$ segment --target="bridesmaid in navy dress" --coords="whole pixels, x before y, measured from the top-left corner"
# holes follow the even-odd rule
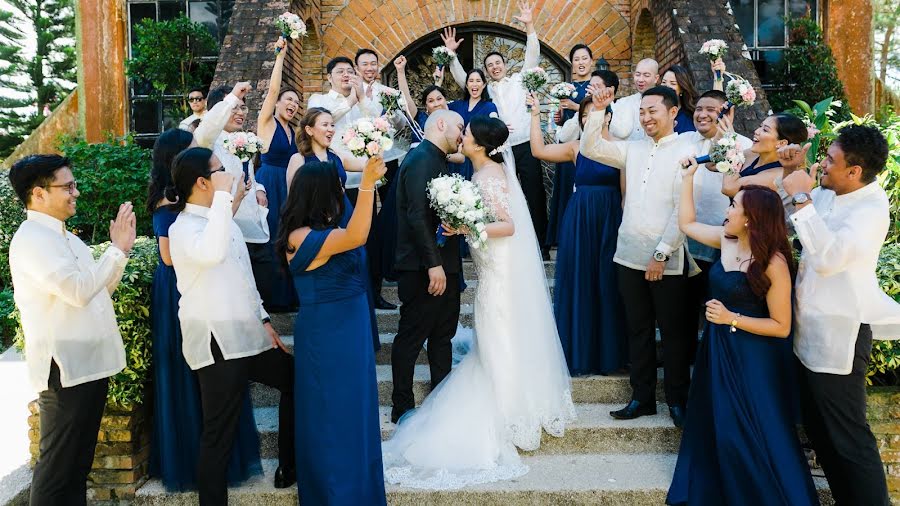
[[[346,228],[339,228],[344,212],[345,200],[334,163],[314,161],[305,165],[292,180],[289,197],[282,214],[283,229],[275,246],[281,259],[287,261],[297,289],[302,317],[295,323],[295,375],[297,476],[300,502],[303,506],[331,505],[386,505],[381,446],[381,436],[374,354],[366,336],[372,322],[361,255],[371,226],[375,183],[387,170],[381,157],[370,159],[364,169],[357,205]]]
[[[549,214],[545,245],[549,247],[557,246],[559,240],[560,224],[569,201],[572,196],[575,182],[575,168],[570,160],[558,163],[553,176],[553,188],[549,203]],[[583,44],[577,44],[570,51],[570,61],[572,65],[572,83],[575,87],[576,97],[561,101],[560,120],[556,123],[560,126],[576,115],[581,103],[587,95],[587,86],[591,84],[593,63],[593,55],[589,47]],[[567,142],[575,139],[565,139],[561,142]]]
[[[472,117],[480,115],[492,117],[498,117],[498,111],[489,94],[486,77],[482,70],[478,69],[469,70],[462,100],[452,101],[449,105],[449,109],[460,114],[464,122],[464,126],[468,124]],[[473,167],[471,161],[466,158],[462,163],[451,163],[447,166],[451,173],[461,174],[465,179],[470,180],[473,174]]]
[[[329,149],[335,132],[333,117],[329,111],[323,108],[311,108],[300,121],[300,133],[297,140],[299,152],[291,158],[287,171],[287,180],[290,184],[302,167],[313,162],[333,162],[342,187],[346,184],[347,174],[341,159],[338,155]],[[370,300],[371,334],[375,351],[380,349],[380,342],[375,314],[374,294],[369,277],[366,277],[366,285]],[[344,198],[344,214],[339,225],[345,228],[353,211],[353,206],[345,193]],[[363,248],[360,254],[363,262],[363,271],[368,273],[367,251]]]
[[[287,197],[286,171],[290,159],[297,151],[295,132],[290,124],[299,108],[300,104],[299,94],[294,90],[289,88],[281,89],[284,59],[291,46],[285,44],[284,39],[279,37],[276,47],[282,49],[276,53],[275,64],[270,78],[268,91],[260,110],[257,122],[257,132],[263,143],[260,166],[255,175],[257,182],[265,187],[269,210],[267,217],[270,234],[270,247],[273,247],[275,238],[278,234],[280,210]],[[298,305],[291,277],[284,270],[277,270],[273,281],[271,300],[264,301],[267,310],[292,310]]]
[[[660,84],[668,87],[674,90],[679,98],[679,109],[676,119],[675,132],[679,134],[696,130],[693,119],[696,103],[699,95],[696,90],[691,73],[685,67],[678,65],[671,65],[662,75]]]
[[[778,149],[791,144],[803,145],[808,140],[808,131],[806,125],[797,117],[788,113],[779,113],[766,118],[754,132],[752,146],[744,153],[746,162],[739,174],[727,175],[723,178],[722,192],[733,198],[742,187],[748,185],[761,185],[777,191],[782,178],[788,175],[779,160]],[[726,116],[720,120],[720,130],[732,132],[733,128],[730,118]]]
[[[191,133],[178,129],[173,129],[162,133],[154,145],[152,170],[148,194],[148,210],[152,215],[154,233],[157,239],[159,260],[153,279],[150,308],[154,381],[154,421],[151,447],[150,474],[160,478],[169,491],[182,491],[195,489],[197,460],[202,423],[200,395],[195,372],[190,369],[183,358],[180,324],[178,319],[179,295],[176,285],[176,275],[169,255],[168,242],[168,230],[179,214],[169,209],[164,190],[171,185],[170,164],[177,154],[188,147],[193,139]],[[228,483],[235,484],[262,472],[257,431],[248,394],[245,400],[228,468]]]
[[[722,249],[721,259],[712,266],[709,277],[710,299],[706,304],[706,326],[696,359],[679,455],[666,503],[674,505],[772,505],[795,506],[818,505],[818,498],[795,426],[795,414],[799,402],[795,388],[797,381],[791,338],[793,260],[778,194],[768,188],[752,185],[741,190],[732,201],[724,226],[711,226],[696,222],[693,195],[693,176],[697,169],[695,162],[686,170],[682,185],[679,224],[686,235],[709,246]]]
[[[628,353],[627,340],[622,317],[624,307],[619,292],[615,266],[613,260],[616,248],[618,230],[622,217],[621,174],[619,170],[584,157],[579,152],[579,140],[561,144],[544,145],[538,126],[540,113],[535,109],[532,115],[531,148],[536,158],[556,162],[565,161],[574,162],[575,181],[576,189],[566,209],[561,223],[556,263],[554,298],[554,312],[561,343],[571,375],[607,374],[620,370],[626,365]],[[593,107],[591,100],[587,98],[581,105],[579,116],[582,127]]]

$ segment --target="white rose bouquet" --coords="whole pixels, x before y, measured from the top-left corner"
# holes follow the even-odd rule
[[[229,134],[222,143],[228,152],[238,157],[243,162],[247,162],[261,150],[263,145],[261,140],[257,135],[252,132],[237,131]]]
[[[294,40],[307,35],[307,28],[304,22],[295,14],[289,12],[285,12],[276,18],[275,23],[276,27],[280,30],[284,38]]]
[[[549,94],[551,98],[549,105],[549,118],[547,124],[547,130],[552,133],[555,129],[555,123],[553,120],[554,116],[559,109],[560,101],[565,99],[574,100],[578,95],[575,86],[571,83],[565,82],[561,82],[551,86]]]
[[[429,181],[427,188],[431,208],[435,210],[442,222],[454,228],[466,230],[467,239],[471,248],[478,249],[486,245],[487,235],[486,226],[491,220],[490,214],[485,206],[480,192],[474,183],[465,179],[458,174],[437,177]],[[439,246],[443,246],[448,238],[443,235],[444,229],[442,224],[436,231],[436,239]]]
[[[456,56],[454,52],[444,46],[439,46],[432,49],[432,57],[435,63],[438,67],[438,69],[443,70],[444,67],[452,62],[453,58]]]
[[[728,46],[724,40],[718,39],[712,39],[703,43],[702,47],[699,51],[700,54],[706,55],[711,62],[715,62],[717,59],[722,58],[727,54]],[[723,78],[720,70],[715,70],[716,75],[715,78],[717,82]]]
[[[701,156],[696,159],[698,164],[710,163],[714,163],[717,171],[726,174],[735,174],[740,172],[745,162],[745,157],[743,152],[737,144],[737,133],[729,132],[724,135],[712,148],[708,155]]]
[[[524,86],[529,93],[537,92],[547,84],[549,80],[549,76],[545,70],[539,67],[535,67],[533,68],[522,70],[522,81]],[[528,108],[530,111],[530,106]]]

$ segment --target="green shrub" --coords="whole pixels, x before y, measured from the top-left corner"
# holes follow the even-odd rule
[[[871,384],[879,384],[900,385],[900,341],[874,341],[872,353],[867,374],[867,381]],[[881,252],[877,268],[877,274],[880,285],[883,291],[900,303],[900,243],[886,243]]]
[[[13,236],[18,227],[25,218],[24,206],[16,197],[9,181],[8,171],[0,171],[0,289],[12,286],[9,269],[9,246]]]
[[[843,85],[837,75],[835,60],[830,47],[825,42],[821,27],[813,20],[807,17],[788,20],[789,46],[785,51],[783,62],[775,69],[776,81],[780,88],[766,94],[772,108],[775,112],[789,110],[795,106],[795,99],[811,104],[819,102],[829,97],[847,104]],[[849,108],[845,106],[838,111],[838,119],[845,120],[849,118]]]
[[[136,214],[138,235],[152,235],[152,221],[145,208],[147,189],[151,165],[151,151],[141,147],[128,138],[109,138],[106,142],[93,144],[79,138],[66,138],[61,142],[60,149],[72,161],[72,168],[81,196],[78,201],[76,215],[67,221],[68,227],[88,244],[94,244],[108,240],[109,223],[115,216],[121,203],[128,201],[132,202]]]
[[[155,237],[139,237],[133,248],[122,279],[112,297],[119,329],[124,343],[126,356],[126,368],[110,379],[107,401],[108,405],[123,408],[129,408],[143,403],[145,388],[149,381],[150,369],[152,358],[150,307],[151,301],[151,288],[153,277],[158,261]],[[18,328],[15,343],[20,350],[24,350],[24,339],[18,321],[18,311],[13,314]],[[98,258],[110,246],[108,242],[91,247],[94,257]]]
[[[8,287],[0,290],[0,352],[5,351],[11,344],[16,332],[16,322],[12,316],[15,310],[15,304],[13,298],[13,290]]]

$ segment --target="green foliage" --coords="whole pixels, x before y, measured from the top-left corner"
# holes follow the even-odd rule
[[[132,250],[121,281],[112,296],[113,304],[120,333],[125,347],[126,359],[126,368],[110,379],[107,401],[108,405],[127,409],[144,402],[145,388],[150,379],[150,367],[152,362],[150,305],[153,276],[158,263],[155,237],[139,237]],[[19,323],[19,314],[16,310],[12,316],[17,327],[17,331],[14,344],[19,350],[24,350],[24,340]],[[111,244],[107,242],[91,247],[94,257],[98,258]]]
[[[872,353],[867,374],[867,381],[870,385],[874,383],[883,384],[900,385],[900,341],[874,341],[872,349]],[[900,303],[900,244],[893,242],[885,245],[881,252],[876,272],[882,290]]]
[[[11,286],[11,281],[9,269],[9,246],[13,236],[18,227],[25,218],[24,204],[16,197],[9,180],[7,171],[0,171],[0,289]]]
[[[801,100],[807,103],[817,103],[829,97],[847,104],[843,85],[837,75],[835,60],[830,47],[825,43],[822,30],[814,20],[807,17],[788,20],[789,46],[784,53],[784,60],[775,71],[776,80],[781,89],[766,93],[772,109],[777,112],[793,108],[796,100]],[[837,119],[844,120],[849,118],[849,110],[845,107],[839,110]]]
[[[13,298],[13,292],[10,286],[0,291],[0,352],[4,351],[11,343],[16,333],[17,324],[12,315],[15,310],[15,304]]]
[[[836,136],[834,129],[835,124],[831,119],[843,105],[840,101],[835,101],[831,96],[812,106],[801,100],[794,100],[795,107],[788,111],[802,119],[806,124],[808,128],[814,128],[819,131],[810,142],[812,146],[807,153],[807,161],[811,164],[822,159],[830,143]]]
[[[178,102],[179,116],[183,117],[189,115],[189,107],[185,101],[189,89],[199,84],[211,82],[215,69],[201,61],[201,57],[215,54],[217,50],[217,42],[202,24],[190,21],[187,17],[182,16],[173,20],[161,21],[146,19],[133,28],[135,41],[132,47],[132,58],[126,62],[128,76],[142,84],[149,84],[148,93],[151,99],[158,100],[167,95],[177,95],[184,98]]]
[[[152,221],[145,208],[145,204],[151,163],[151,151],[141,147],[129,138],[110,138],[104,143],[91,144],[79,138],[64,138],[59,148],[70,159],[81,196],[78,201],[76,215],[68,220],[67,225],[89,245],[108,240],[109,223],[115,216],[121,203],[128,201],[133,203],[137,221],[137,231],[139,235],[152,235]]]

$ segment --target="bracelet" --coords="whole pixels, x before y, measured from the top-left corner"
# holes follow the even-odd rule
[[[740,313],[735,313],[735,315],[730,324],[730,332],[733,333],[737,331],[738,320],[742,317]]]
[[[271,319],[268,317],[261,319],[263,325],[267,324],[271,322]]]
[[[365,189],[360,187],[359,189],[358,187],[358,191],[363,192],[375,192],[375,190],[374,188],[370,189]]]

